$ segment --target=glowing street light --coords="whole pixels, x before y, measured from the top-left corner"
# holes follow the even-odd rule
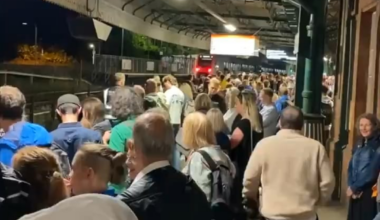
[[[90,49],[94,49],[95,48],[94,44],[89,44],[89,47]]]
[[[89,43],[89,48],[92,49],[92,60],[93,66],[95,64],[95,60],[96,50],[95,45],[91,43],[90,45]]]
[[[35,42],[35,46],[37,46],[38,42],[38,28],[36,24],[34,24],[34,34]],[[23,22],[22,25],[24,26],[28,26],[28,23],[27,22]]]
[[[226,28],[229,32],[233,32],[237,30],[236,26],[235,26],[231,24],[224,24],[225,30]]]

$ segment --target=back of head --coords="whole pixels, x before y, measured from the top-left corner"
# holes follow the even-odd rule
[[[124,86],[125,84],[125,74],[120,72],[119,72],[115,74],[114,79],[115,77],[115,82],[117,86]]]
[[[87,219],[90,220],[137,220],[136,216],[131,209],[120,200],[107,195],[95,194],[83,194],[85,195],[80,195],[69,198],[54,206],[50,208],[42,210],[33,214],[22,217],[20,220],[81,220]]]
[[[128,87],[118,87],[115,91],[115,92],[111,99],[112,113],[113,116],[120,120],[126,120],[131,116],[137,116],[141,114],[144,110],[143,109],[143,100],[132,88]]]
[[[194,102],[194,106],[196,111],[204,110],[207,111],[212,108],[212,101],[208,94],[202,93],[200,94],[198,94]]]
[[[185,95],[185,96],[191,100],[195,99],[193,97],[193,93],[192,86],[187,82],[185,82],[181,84],[179,88]]]
[[[138,85],[134,85],[134,88],[133,86],[135,93],[136,91],[136,95],[137,94],[142,98],[146,97],[145,96],[145,90],[142,86]]]
[[[227,131],[228,129],[224,121],[223,115],[221,111],[217,108],[213,108],[209,110],[206,115],[208,119],[211,123],[213,128],[214,133],[217,133]]]
[[[195,112],[188,115],[185,119],[183,125],[183,141],[184,145],[192,149],[196,150],[200,148],[205,147],[216,144],[215,133],[214,135],[212,124],[203,113]]]
[[[297,107],[293,106],[289,106],[283,110],[280,117],[280,125],[281,129],[300,130],[298,131],[302,130],[304,121],[304,116],[302,110]]]
[[[114,151],[106,145],[96,144],[91,144],[89,143],[82,146],[77,153],[75,157],[75,162],[81,166],[83,166],[91,168],[99,179],[107,183],[109,182],[115,184],[122,184],[125,180],[125,172],[124,165],[126,161],[127,157],[125,153],[119,152]]]
[[[176,87],[178,85],[178,81],[177,80],[173,75],[166,75],[162,80],[163,83],[169,82],[171,85],[175,85]]]
[[[145,90],[146,94],[155,93],[157,89],[157,84],[155,80],[153,79],[148,79],[146,82],[145,86]]]
[[[31,199],[32,199],[35,211],[49,207],[59,202],[67,197],[67,194],[65,186],[56,157],[53,152],[46,148],[34,147],[30,147],[26,146],[15,154],[13,158],[13,166],[16,171],[20,172],[24,180],[30,183],[32,188],[31,193]]]
[[[101,100],[95,97],[87,97],[82,103],[82,105],[83,117],[81,122],[83,127],[89,128],[90,129],[96,124],[104,120],[105,110],[104,105]]]
[[[228,109],[232,109],[235,108],[236,103],[236,99],[239,94],[239,92],[240,92],[238,88],[234,87],[233,87],[229,89],[226,94],[226,101],[228,108]]]
[[[175,143],[174,138],[174,134],[172,126],[168,117],[162,113],[149,111],[143,114],[138,117],[134,126],[133,133],[133,139],[135,145],[146,158],[152,158],[169,159],[171,152],[172,147]]]
[[[22,119],[22,117],[26,103],[26,102],[25,98],[23,94],[18,88],[11,86],[1,86],[0,89],[0,118],[8,120],[17,120]]]

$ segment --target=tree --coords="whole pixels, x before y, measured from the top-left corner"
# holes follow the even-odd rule
[[[39,46],[21,45],[18,48],[18,56],[15,60],[11,61],[11,63],[22,64],[35,64],[39,65],[46,64],[58,64],[65,65],[73,63],[74,61],[73,57],[69,56],[62,50],[54,48],[50,48],[46,50]]]

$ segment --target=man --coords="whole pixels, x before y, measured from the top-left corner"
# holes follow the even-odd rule
[[[174,76],[170,75],[168,75],[163,78],[163,82],[165,93],[166,99],[166,103],[169,108],[169,112],[172,125],[173,125],[175,134],[178,132],[181,122],[181,118],[185,100],[185,97],[183,93],[177,86],[177,80]]]
[[[263,118],[264,136],[264,137],[268,137],[276,134],[277,130],[277,126],[279,117],[279,115],[274,104],[272,100],[274,94],[273,90],[269,88],[264,88],[266,89],[261,90],[260,95],[261,103],[262,107],[260,111],[260,115],[261,114]]]
[[[26,103],[25,97],[18,88],[10,86],[2,86],[0,89],[0,127],[5,132],[3,136],[0,140],[0,162],[6,165],[10,166],[14,154],[20,149],[26,146],[33,146],[48,147],[51,145],[52,141],[51,135],[46,131],[46,129],[39,125],[22,121],[23,116]]]
[[[209,83],[208,90],[209,95],[213,103],[216,103],[218,108],[222,111],[223,115],[224,114],[227,112],[227,108],[224,96],[220,91],[220,81],[216,78],[212,78]]]
[[[286,85],[287,84],[281,84],[279,90],[279,94],[278,92],[279,97],[275,103],[276,108],[278,112],[279,113],[280,113],[289,105],[288,100],[289,102],[288,89]],[[266,88],[269,88],[267,87],[263,86]]]
[[[185,175],[171,167],[168,160],[172,152],[172,148],[174,144],[173,128],[168,118],[164,114],[156,112],[147,112],[137,118],[133,131],[133,141],[128,141],[128,152],[133,168],[129,173],[134,180],[132,184],[119,198],[129,206],[136,215],[139,220],[210,220],[210,208],[205,195],[196,184],[194,181],[188,179]]]
[[[257,200],[260,182],[262,188],[261,213],[266,219],[273,220],[317,220],[316,208],[318,204],[329,200],[335,185],[334,176],[325,150],[322,144],[312,139],[305,137],[301,134],[304,119],[302,111],[296,107],[288,106],[282,113],[280,119],[280,125],[281,129],[276,135],[264,139],[258,143],[252,154],[246,169],[243,184],[243,195],[249,200]]]
[[[114,77],[115,79],[115,86],[113,87],[107,88],[109,89],[104,90],[104,101],[105,107],[107,111],[106,118],[109,119],[113,119],[113,117],[110,112],[111,110],[111,106],[110,101],[111,103],[111,98],[114,94],[116,89],[125,85],[125,74],[123,73],[116,73]]]
[[[76,95],[70,94],[65,94],[58,98],[57,103],[56,112],[61,123],[59,124],[57,129],[51,132],[52,138],[53,136],[54,145],[57,145],[59,149],[63,150],[67,155],[70,162],[71,163],[77,150],[81,147],[83,143],[88,142],[98,143],[102,143],[102,139],[101,134],[97,132],[83,127],[79,121],[79,116],[82,110],[79,99]]]
[[[151,108],[160,107],[166,109],[164,110],[168,110],[167,106],[166,105],[166,101],[162,99],[161,98],[157,93],[157,85],[154,79],[149,79],[146,81],[145,88],[146,95],[144,98],[144,109],[147,110]]]

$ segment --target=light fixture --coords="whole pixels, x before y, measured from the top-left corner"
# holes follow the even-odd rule
[[[229,32],[233,32],[237,30],[236,26],[235,26],[231,24],[224,24],[225,30],[226,28]]]
[[[89,48],[93,49],[95,47],[94,44],[89,44]]]
[[[23,22],[22,25],[27,26],[28,24],[29,23]]]
[[[323,58],[326,63],[328,60],[328,59],[329,58],[325,57]]]

